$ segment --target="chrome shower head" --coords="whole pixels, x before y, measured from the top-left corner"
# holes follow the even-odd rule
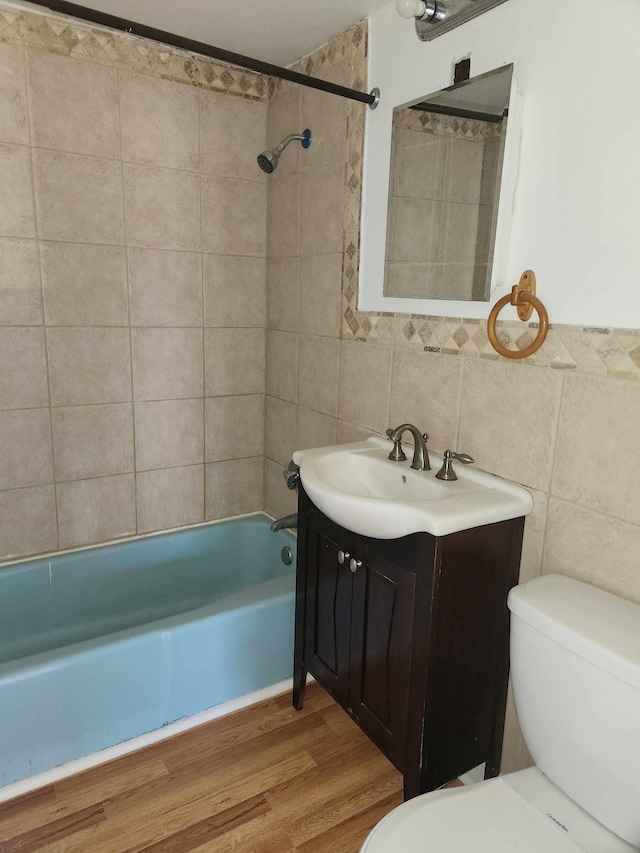
[[[295,140],[300,140],[303,148],[309,148],[311,141],[311,131],[306,129],[300,134],[290,134],[280,143],[272,149],[262,152],[257,158],[257,162],[260,168],[269,175],[277,168],[280,156],[289,143]]]

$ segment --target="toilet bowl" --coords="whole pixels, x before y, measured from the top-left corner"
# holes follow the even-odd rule
[[[361,853],[512,853],[631,853],[640,849],[640,657],[640,607],[582,583],[556,574],[523,584],[510,592],[511,652],[514,698],[524,737],[537,766],[473,785],[436,791],[414,798],[395,809],[376,826],[361,848]]]

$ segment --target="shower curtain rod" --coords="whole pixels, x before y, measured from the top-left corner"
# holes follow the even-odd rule
[[[156,41],[191,52],[199,54],[255,72],[279,78],[367,104],[371,110],[377,107],[380,97],[379,89],[373,89],[370,94],[331,83],[275,65],[168,32],[115,16],[81,5],[63,0],[36,0],[35,4],[46,7],[52,11]]]

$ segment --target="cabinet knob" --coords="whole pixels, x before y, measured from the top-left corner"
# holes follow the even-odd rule
[[[355,573],[358,569],[362,567],[363,564],[362,561],[356,560],[355,558],[351,558],[349,566],[352,573]]]
[[[342,565],[348,560],[350,555],[347,553],[339,549],[338,553],[337,558],[340,565]]]

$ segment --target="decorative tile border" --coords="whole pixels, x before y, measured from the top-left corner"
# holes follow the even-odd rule
[[[472,119],[464,119],[407,108],[400,110],[394,110],[393,126],[407,130],[437,134],[475,141],[502,137],[506,128],[506,121],[494,122]]]
[[[53,52],[65,56],[106,65],[119,69],[191,85],[210,90],[244,97],[255,100],[265,100],[267,96],[267,79],[262,75],[216,62],[204,57],[157,42],[101,27],[49,12],[36,13],[0,5],[0,42],[9,42],[23,46]]]

